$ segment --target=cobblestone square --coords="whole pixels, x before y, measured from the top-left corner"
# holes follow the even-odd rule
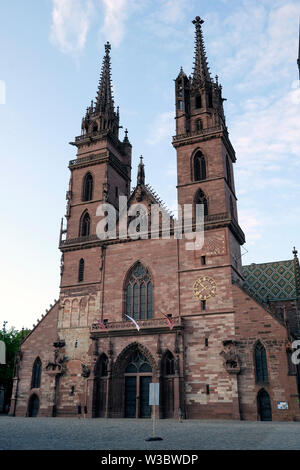
[[[300,423],[294,422],[264,422],[191,420],[180,423],[174,420],[160,420],[157,424],[157,435],[163,438],[163,441],[148,442],[144,440],[152,435],[152,420],[116,419],[91,419],[81,420],[74,418],[16,418],[4,416],[0,416],[0,450],[153,450],[288,450],[300,450]]]

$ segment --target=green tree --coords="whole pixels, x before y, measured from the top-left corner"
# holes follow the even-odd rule
[[[16,355],[19,350],[22,339],[26,337],[30,330],[26,329],[26,330],[19,331],[13,327],[6,331],[6,322],[4,322],[2,331],[0,331],[0,340],[4,341],[6,348],[6,365],[0,365],[0,385],[4,388],[5,392],[4,401],[4,407],[10,403],[11,396],[13,383],[14,369]]]

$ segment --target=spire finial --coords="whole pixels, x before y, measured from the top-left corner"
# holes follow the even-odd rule
[[[191,22],[196,25],[196,24],[201,25],[204,23],[204,20],[202,19],[198,16],[197,16],[194,18],[196,19]]]
[[[109,54],[111,50],[111,46],[109,42],[107,40],[107,43],[105,45],[105,49],[106,55],[110,55]]]
[[[195,53],[194,62],[193,81],[202,82],[207,81],[211,82],[211,79],[205,51],[204,41],[201,26],[205,21],[198,16],[192,22],[195,26]]]
[[[99,83],[97,96],[96,98],[95,111],[100,111],[105,112],[108,114],[114,114],[114,103],[111,84],[111,73],[110,54],[111,46],[109,42],[107,42],[104,47],[105,47],[105,55],[103,59],[103,63],[102,68],[101,75]]]
[[[138,168],[137,183],[138,187],[140,185],[144,185],[145,183],[145,173],[144,168],[143,157],[141,154],[140,158],[140,162]]]
[[[125,134],[123,142],[126,143],[130,142],[129,141],[128,136],[128,130],[126,127],[125,132]]]
[[[298,252],[294,246],[293,252],[294,256],[294,258],[297,258]]]

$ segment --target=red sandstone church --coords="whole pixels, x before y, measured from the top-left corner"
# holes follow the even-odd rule
[[[257,420],[300,420],[298,372],[291,360],[291,342],[299,330],[298,316],[300,292],[299,264],[296,249],[292,260],[242,267],[240,246],[246,241],[239,225],[233,167],[236,157],[228,135],[223,107],[222,86],[209,73],[202,32],[202,20],[197,16],[194,22],[196,34],[194,70],[190,78],[181,70],[175,82],[176,112],[176,134],[172,141],[177,154],[178,204],[204,204],[205,242],[201,250],[189,251],[185,249],[186,240],[173,237],[169,239],[116,239],[100,240],[96,234],[97,217],[96,210],[100,203],[109,202],[118,210],[119,196],[128,196],[128,207],[138,202],[147,208],[160,201],[149,185],[145,184],[144,164],[140,162],[136,187],[131,189],[131,147],[126,130],[123,141],[119,139],[119,110],[115,110],[111,86],[110,67],[110,45],[106,43],[103,65],[96,101],[90,105],[82,122],[82,131],[72,144],[77,147],[77,157],[69,163],[71,175],[67,197],[66,229],[62,222],[60,242],[61,257],[61,274],[60,297],[22,343],[16,364],[11,413],[17,416],[75,416],[78,404],[86,406],[89,417],[144,418],[152,416],[148,400],[150,382],[160,382],[159,417],[176,418],[180,407],[185,418],[219,418]],[[133,317],[140,326],[139,332],[126,315]]]

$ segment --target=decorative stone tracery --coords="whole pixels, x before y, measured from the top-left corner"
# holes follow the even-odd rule
[[[153,375],[156,375],[157,371],[157,364],[155,360],[149,350],[143,345],[137,342],[133,342],[125,347],[119,355],[116,360],[113,369],[113,376],[121,376],[124,372],[129,360],[133,350],[137,350],[141,352],[147,359],[151,366]]]

